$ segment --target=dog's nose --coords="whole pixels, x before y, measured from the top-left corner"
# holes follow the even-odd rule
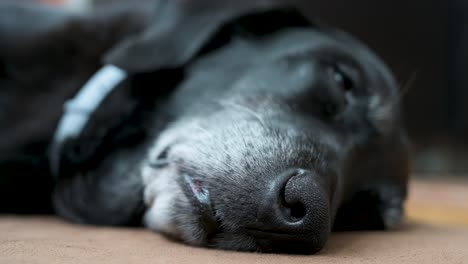
[[[248,228],[249,232],[254,238],[261,250],[267,252],[280,252],[309,254],[314,253],[323,247],[329,235],[330,229],[329,195],[318,177],[312,172],[308,170],[298,169],[292,169],[283,173],[272,182],[260,206],[257,217],[257,221],[253,226]]]

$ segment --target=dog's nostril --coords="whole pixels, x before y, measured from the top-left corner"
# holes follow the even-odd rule
[[[281,196],[281,210],[283,214],[286,219],[292,222],[297,222],[304,218],[306,215],[306,209],[303,203],[302,203],[298,201],[293,202],[289,202],[286,200],[285,193],[285,186],[282,190],[280,194]]]
[[[290,214],[293,220],[299,220],[305,217],[306,215],[306,211],[305,206],[301,203],[298,202],[293,204],[290,207]]]

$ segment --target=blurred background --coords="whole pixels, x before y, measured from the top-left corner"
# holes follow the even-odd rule
[[[468,152],[464,150],[468,145],[468,107],[468,76],[466,71],[468,64],[468,0],[415,0],[411,1],[401,0],[387,0],[383,1],[367,0],[328,0],[310,0],[305,11],[308,15],[316,17],[352,33],[373,49],[388,63],[401,84],[408,84],[403,99],[405,124],[413,144],[414,155],[413,164],[415,174],[421,177],[461,177],[468,175]],[[20,0],[24,1],[36,1],[80,12],[86,12],[95,8],[103,8],[119,3],[135,4],[135,1],[121,0]],[[153,0],[138,0],[139,4]]]

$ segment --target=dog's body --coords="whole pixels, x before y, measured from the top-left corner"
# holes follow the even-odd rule
[[[361,228],[394,228],[401,218],[408,172],[405,136],[400,124],[398,87],[386,67],[360,43],[344,33],[328,28],[316,27],[295,11],[271,8],[274,4],[252,3],[227,12],[225,7],[187,1],[182,4],[167,3],[157,8],[176,17],[174,23],[148,30],[149,12],[144,17],[122,14],[97,19],[57,17],[56,25],[43,25],[47,30],[35,35],[8,32],[8,21],[0,21],[0,35],[9,36],[13,41],[0,46],[2,69],[0,97],[2,110],[0,114],[1,134],[0,173],[12,179],[26,175],[41,183],[50,173],[48,155],[63,103],[77,92],[82,84],[105,62],[124,68],[130,75],[103,103],[77,139],[68,140],[60,147],[60,169],[53,193],[54,210],[60,215],[74,221],[95,224],[119,225],[143,222],[145,226],[190,244],[229,249],[311,253],[323,247],[333,226],[338,229]],[[86,40],[86,48],[76,45],[82,39]],[[52,43],[64,52],[51,51]],[[112,37],[104,37],[103,33],[112,29]],[[20,195],[29,195],[27,186]],[[132,35],[143,31],[141,39]],[[28,49],[27,42],[34,42],[34,47]],[[226,6],[237,6],[228,0]],[[30,83],[25,75],[34,77]]]

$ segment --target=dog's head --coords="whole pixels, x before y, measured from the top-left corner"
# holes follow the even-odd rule
[[[158,135],[140,170],[145,184],[144,197],[147,210],[143,221],[147,227],[194,245],[240,250],[311,252],[319,250],[326,242],[338,208],[347,194],[345,189],[360,179],[352,179],[345,165],[360,147],[381,138],[399,135],[398,89],[389,71],[377,57],[361,44],[346,34],[333,30],[316,30],[310,29],[285,29],[259,38],[241,37],[197,60],[187,71],[187,77],[170,100],[168,108],[174,121]]]
[[[2,53],[24,58],[16,69],[29,64],[30,56],[24,56],[16,44],[32,43],[41,49],[31,51],[40,55],[38,65],[29,69],[45,80],[57,80],[56,73],[62,63],[48,69],[46,79],[42,69],[44,52],[53,50],[55,60],[64,61],[64,57],[49,47],[50,43],[73,36],[70,47],[64,44],[63,54],[71,53],[77,72],[84,76],[80,58],[87,71],[91,72],[104,51],[121,35],[127,36],[106,54],[105,63],[117,64],[135,78],[126,83],[136,89],[151,90],[145,85],[136,85],[137,73],[178,69],[186,74],[180,83],[157,79],[168,72],[160,71],[151,85],[178,87],[157,102],[164,103],[149,120],[145,117],[143,126],[156,124],[151,134],[156,136],[148,146],[145,138],[140,141],[133,138],[120,148],[113,143],[125,141],[127,130],[117,136],[125,140],[117,140],[110,135],[126,125],[105,129],[93,129],[93,122],[76,146],[84,146],[84,155],[96,158],[81,168],[80,154],[68,169],[79,176],[60,179],[54,195],[55,207],[60,214],[76,221],[119,224],[128,222],[129,215],[138,214],[140,178],[133,179],[134,160],[141,160],[140,149],[149,147],[137,170],[144,184],[143,199],[146,207],[144,222],[147,227],[193,245],[239,250],[310,253],[322,248],[343,205],[353,199],[354,194],[366,188],[377,192],[382,206],[377,210],[387,228],[398,223],[406,181],[405,159],[403,134],[399,123],[399,96],[396,84],[389,71],[378,58],[363,45],[348,35],[333,29],[317,28],[293,11],[271,12],[233,19],[245,13],[272,9],[272,1],[159,1],[155,14],[148,14],[148,18],[157,18],[154,27],[146,28],[147,19],[126,20],[115,17],[117,33],[111,34],[113,27],[99,27],[100,23],[84,23],[79,19],[67,25],[52,19],[52,23],[41,23],[32,29],[39,32],[51,25],[53,34],[38,33],[39,39],[31,42],[21,30],[2,46]],[[112,105],[109,115],[117,119],[132,108],[136,99],[121,89],[115,96],[127,104]],[[107,37],[88,37],[102,34],[112,36],[106,45],[80,45],[83,39],[99,42]],[[145,27],[141,34],[123,34],[126,27],[118,26],[123,20],[132,33],[136,28]],[[12,19],[6,15],[1,30],[8,33]],[[91,48],[83,56],[67,51]],[[9,64],[3,73],[16,71]],[[107,116],[106,106],[101,106],[102,115]],[[66,79],[78,77],[74,70]],[[105,134],[104,145],[97,134]],[[57,82],[57,92],[65,86]],[[118,121],[106,120],[104,126]],[[4,8],[4,13],[15,14]],[[39,82],[44,87],[52,87]]]

